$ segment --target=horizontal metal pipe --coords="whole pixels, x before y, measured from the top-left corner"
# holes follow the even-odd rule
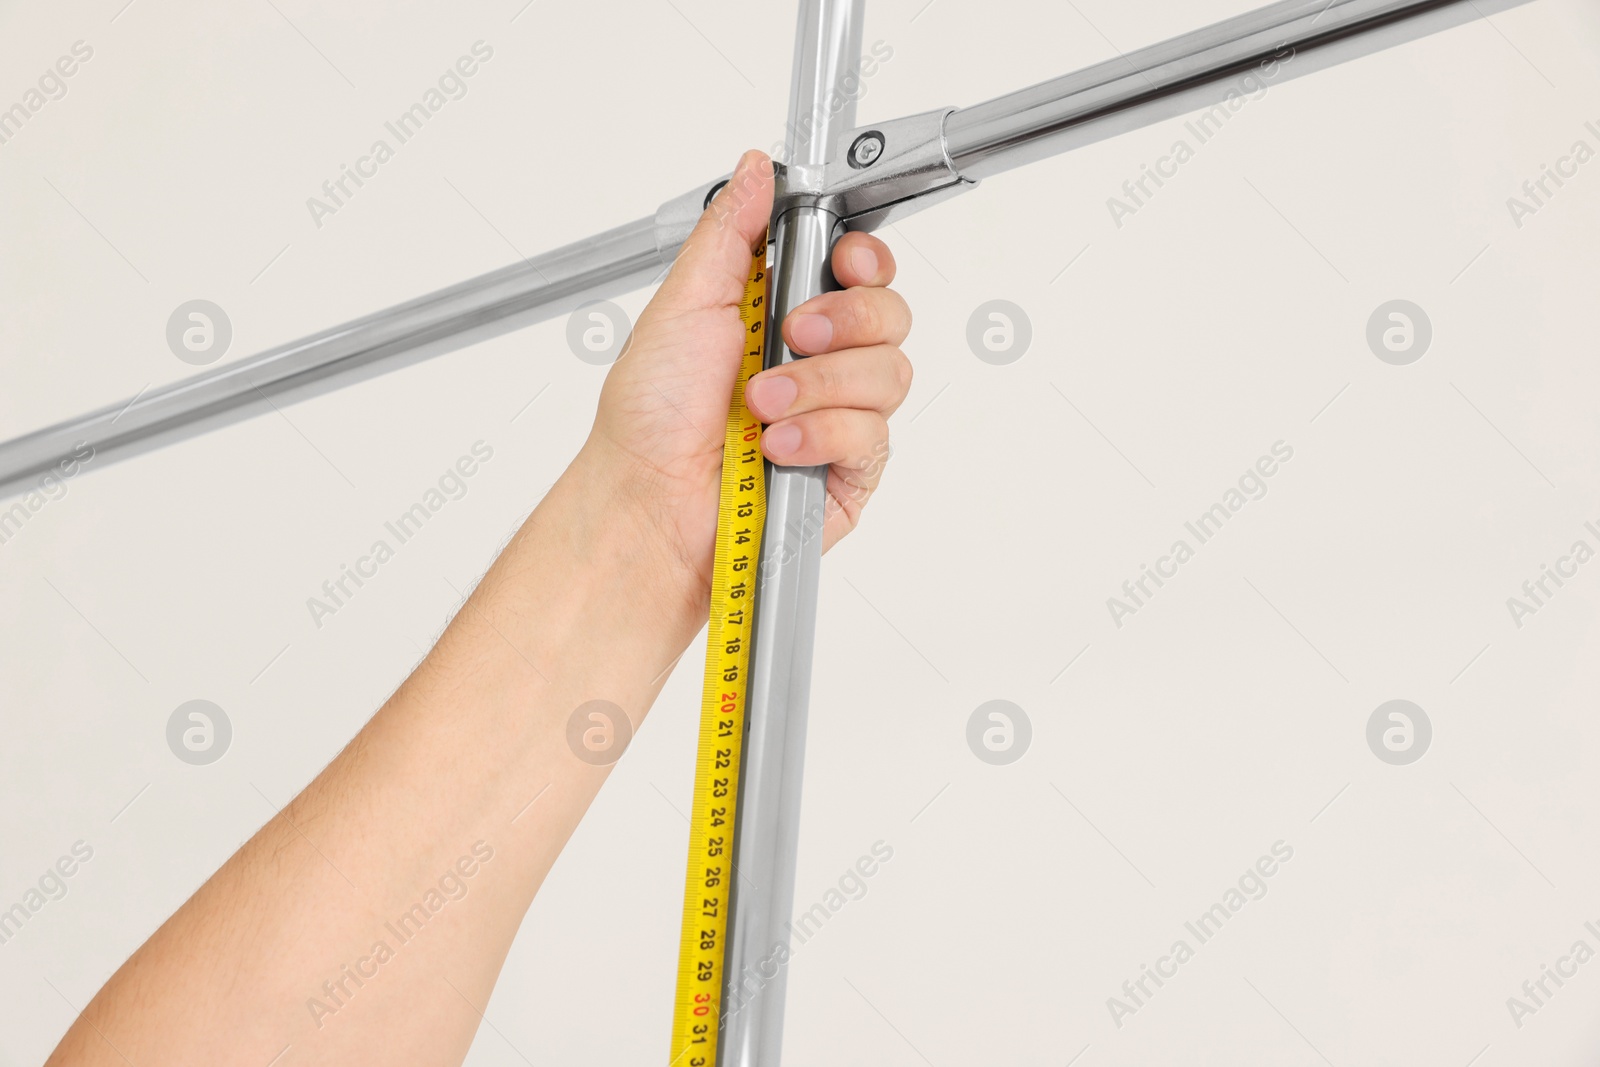
[[[586,301],[626,292],[651,282],[674,258],[699,208],[699,191],[663,206],[661,213],[252,356],[225,364],[100,410],[35,431],[0,445],[0,497],[12,494],[87,444],[97,466],[315,395],[570,311]]]
[[[1040,84],[953,112],[945,122],[946,151],[963,177],[976,180],[1119,134],[1222,102],[1230,92],[1251,89],[1240,81],[1254,70],[1260,87],[1299,76],[1528,2],[1524,0],[1282,0],[1276,3]]]

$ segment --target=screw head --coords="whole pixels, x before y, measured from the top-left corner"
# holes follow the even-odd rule
[[[876,131],[870,131],[857,137],[848,152],[847,161],[853,169],[862,169],[868,167],[881,157],[885,147],[884,135]]]

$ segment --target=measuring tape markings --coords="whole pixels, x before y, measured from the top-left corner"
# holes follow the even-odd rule
[[[671,1067],[715,1067],[732,882],[733,831],[745,727],[747,680],[753,623],[753,596],[766,509],[764,461],[760,450],[761,423],[749,410],[744,397],[747,381],[762,369],[765,349],[767,276],[765,241],[755,250],[739,308],[745,339],[744,353],[734,386],[725,433],[700,724],[671,1047]]]

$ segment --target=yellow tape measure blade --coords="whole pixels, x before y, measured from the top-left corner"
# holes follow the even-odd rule
[[[766,505],[764,467],[760,444],[761,425],[744,403],[746,382],[763,368],[766,325],[766,242],[754,252],[740,308],[746,344],[731,400],[724,442],[706,657],[675,1004],[670,1067],[715,1067],[732,884],[732,841],[744,732],[753,598]]]

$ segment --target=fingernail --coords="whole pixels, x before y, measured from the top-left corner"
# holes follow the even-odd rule
[[[874,252],[865,247],[858,247],[851,254],[851,265],[858,275],[864,281],[869,282],[876,277],[879,264],[878,259]]]
[[[788,321],[789,333],[795,347],[810,354],[825,352],[833,336],[833,325],[826,316],[812,313],[804,313],[791,316]]]
[[[800,446],[802,433],[796,425],[786,424],[767,429],[762,438],[765,451],[775,459],[781,459],[796,452]]]
[[[796,399],[798,392],[797,385],[790,376],[773,374],[758,376],[750,381],[746,388],[746,401],[758,414],[769,420],[775,420],[786,414]]]

